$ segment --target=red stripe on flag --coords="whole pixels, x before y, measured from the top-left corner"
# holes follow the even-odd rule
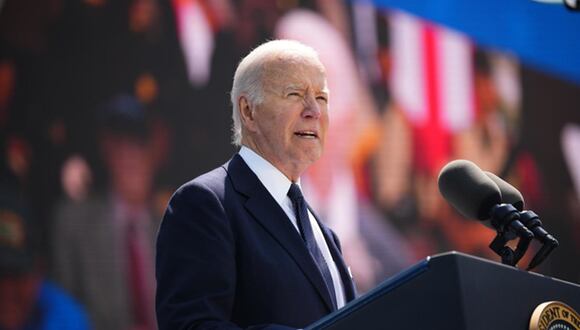
[[[434,26],[429,24],[425,24],[422,35],[424,48],[423,61],[425,80],[424,78],[426,96],[427,120],[421,125],[416,128],[416,141],[415,145],[417,166],[419,170],[432,175],[437,175],[439,169],[448,159],[450,152],[450,143],[449,134],[443,127],[440,118],[440,95],[439,76],[438,57],[437,32]]]

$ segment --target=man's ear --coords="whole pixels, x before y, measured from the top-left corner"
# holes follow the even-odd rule
[[[255,114],[253,106],[250,103],[248,99],[244,96],[240,96],[238,103],[240,113],[240,117],[242,124],[242,126],[251,131],[255,131],[256,129]]]

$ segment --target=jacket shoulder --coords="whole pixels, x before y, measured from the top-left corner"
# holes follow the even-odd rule
[[[210,191],[218,195],[224,191],[224,187],[226,182],[227,172],[223,167],[218,167],[195,178],[185,183],[177,189],[174,195],[179,195],[188,194],[201,191]]]

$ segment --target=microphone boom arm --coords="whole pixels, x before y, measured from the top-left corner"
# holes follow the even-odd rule
[[[527,270],[531,270],[541,264],[554,249],[560,245],[557,239],[551,235],[542,227],[542,223],[538,216],[535,212],[531,211],[524,211],[520,213],[520,218],[523,223],[531,230],[538,241],[542,242],[542,246],[533,258],[528,266]]]

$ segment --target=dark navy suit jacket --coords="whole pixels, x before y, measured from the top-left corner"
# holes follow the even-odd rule
[[[303,328],[333,311],[332,303],[321,275],[297,231],[284,212],[239,155],[235,155],[228,163],[187,183],[178,189],[170,200],[158,234],[156,262],[157,291],[156,300],[157,317],[160,329],[234,329],[238,328],[271,329]],[[327,243],[341,275],[347,301],[354,299],[354,286],[341,256],[338,239],[328,228],[319,222]]]

